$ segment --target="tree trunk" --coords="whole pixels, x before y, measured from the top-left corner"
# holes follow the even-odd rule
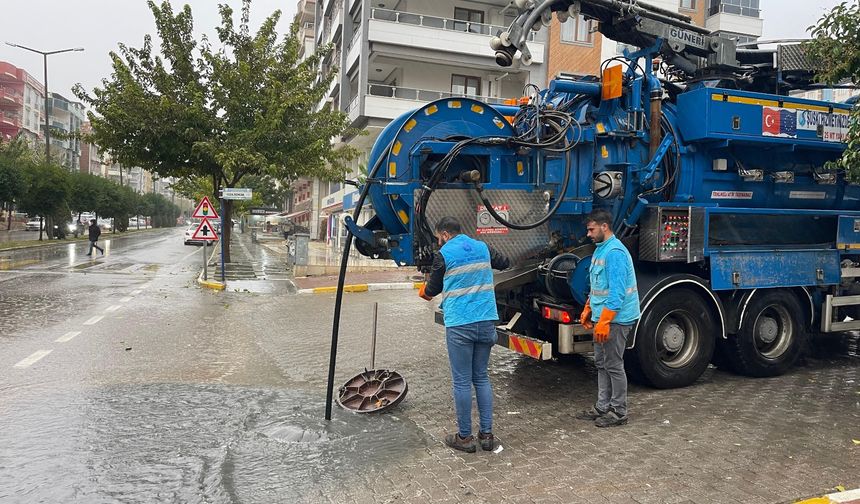
[[[43,235],[44,225],[44,218],[40,216],[40,222],[39,237],[39,241],[41,241],[43,240],[42,233]]]
[[[8,232],[11,228],[12,212],[13,207],[12,202],[7,202],[7,230]]]

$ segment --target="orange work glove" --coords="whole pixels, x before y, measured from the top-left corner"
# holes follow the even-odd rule
[[[592,311],[590,305],[590,299],[587,299],[579,320],[580,324],[587,329],[593,329],[593,322],[591,321]]]
[[[610,336],[610,324],[617,314],[617,312],[604,307],[594,330],[594,342],[602,344],[608,341]]]
[[[426,285],[427,284],[422,284],[420,288],[418,293],[419,297],[428,301],[432,301],[433,297],[428,295],[425,293]]]

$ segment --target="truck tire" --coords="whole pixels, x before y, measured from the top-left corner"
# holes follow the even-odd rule
[[[783,290],[771,290],[754,297],[745,308],[743,320],[737,334],[730,335],[725,345],[734,370],[741,374],[754,377],[767,377],[782,375],[795,364],[805,345],[806,335],[801,317],[804,312],[794,293]]]
[[[635,346],[628,357],[627,362],[632,377],[641,376],[646,383],[658,388],[674,388],[687,386],[696,381],[708,367],[714,351],[716,321],[708,303],[695,291],[685,288],[676,288],[663,293],[649,305],[643,314],[638,329]]]

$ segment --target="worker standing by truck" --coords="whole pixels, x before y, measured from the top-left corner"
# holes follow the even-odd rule
[[[442,307],[446,332],[446,338],[453,383],[453,393],[459,432],[445,436],[445,444],[454,449],[471,453],[477,451],[471,423],[472,389],[474,385],[480,420],[479,439],[482,449],[488,451],[493,450],[492,415],[493,403],[492,390],[487,371],[491,350],[496,341],[495,322],[499,319],[496,305],[492,269],[506,269],[509,265],[509,261],[482,242],[461,234],[460,224],[452,217],[443,217],[434,227],[440,250],[435,254],[429,279],[419,292],[420,297],[429,301],[438,294],[443,293]]]
[[[623,354],[630,334],[640,316],[639,298],[632,258],[626,247],[612,232],[612,216],[607,210],[595,210],[586,218],[587,236],[598,245],[593,255],[589,272],[591,291],[580,318],[580,324],[589,329],[593,329],[595,365],[598,371],[598,399],[594,406],[577,414],[575,418],[594,421],[597,427],[609,427],[627,424],[627,377],[624,369]]]

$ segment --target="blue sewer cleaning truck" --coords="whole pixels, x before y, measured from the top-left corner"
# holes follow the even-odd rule
[[[773,48],[745,47],[691,23],[688,17],[639,2],[615,0],[516,1],[520,12],[509,28],[490,41],[500,66],[529,64],[528,33],[556,16],[562,23],[578,15],[595,20],[602,35],[626,45],[624,55],[605,62],[600,77],[557,78],[545,89],[529,88],[515,104],[488,104],[466,97],[433,101],[391,122],[380,134],[370,155],[370,173],[363,189],[376,214],[362,226],[345,219],[361,254],[429,270],[436,245],[432,225],[444,215],[455,217],[466,232],[509,256],[516,266],[495,276],[499,307],[498,344],[538,360],[593,351],[592,334],[577,322],[589,291],[588,272],[594,247],[586,237],[584,218],[592,209],[608,209],[615,218],[613,229],[634,257],[642,313],[625,354],[628,372],[657,388],[683,387],[695,381],[711,362],[752,377],[784,374],[819,334],[860,328],[860,188],[829,164],[844,152],[851,105],[791,97],[791,92],[816,86],[801,45],[777,45]]]

